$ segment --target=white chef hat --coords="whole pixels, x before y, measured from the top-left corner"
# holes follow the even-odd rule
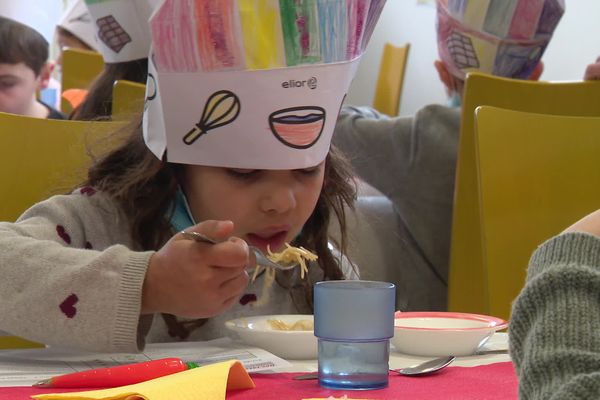
[[[92,18],[95,31],[97,50],[102,53],[105,62],[114,63],[131,61],[148,57],[151,38],[149,30],[148,20],[155,8],[160,4],[161,0],[84,0]]]
[[[85,4],[84,0],[74,0],[68,7],[63,14],[58,24],[58,26],[69,32],[91,48],[97,51],[96,34],[95,26],[89,11]]]
[[[479,71],[499,76],[524,79],[528,78],[542,56],[565,9],[564,0],[517,0],[511,1],[499,0],[495,1],[469,0],[437,0],[437,35],[439,56],[452,74],[462,79],[468,71]]]
[[[327,155],[338,113],[385,0],[309,0],[219,1],[203,0],[189,1],[166,0],[151,18],[152,46],[143,129],[146,143],[156,156],[177,163],[256,169],[297,169],[311,167],[323,161]]]

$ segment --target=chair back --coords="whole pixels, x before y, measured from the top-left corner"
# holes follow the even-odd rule
[[[399,112],[399,108],[406,66],[410,48],[410,44],[408,43],[400,47],[395,46],[390,43],[385,43],[384,45],[373,103],[373,107],[377,110],[390,116],[397,116]]]
[[[115,139],[108,139],[111,133],[121,127],[123,123],[113,122],[54,120],[36,118],[4,113],[0,113],[0,157],[2,168],[0,168],[0,185],[2,189],[0,203],[0,221],[14,221],[30,206],[54,194],[66,193],[85,179],[88,166],[91,164],[90,148],[94,154],[100,153],[115,145]]]
[[[0,199],[0,221],[14,221],[30,206],[54,194],[66,193],[84,180],[88,166],[91,164],[90,149],[96,154],[100,154],[115,145],[116,141],[111,134],[125,124],[116,122],[78,121],[42,119],[4,113],[0,113],[0,187],[2,187]],[[8,349],[41,347],[45,345],[0,332],[0,350]]]
[[[61,90],[64,92],[70,89],[87,89],[92,82],[104,69],[104,61],[102,55],[97,52],[87,50],[71,48],[66,48],[63,53]],[[73,108],[67,99],[62,98],[61,103],[61,112],[70,113]]]
[[[568,82],[556,83],[509,79],[478,73],[470,73],[466,80],[462,108],[461,127],[457,160],[449,271],[448,310],[486,314],[489,310],[484,289],[483,255],[481,249],[480,209],[476,170],[474,119],[474,110],[481,105],[489,105],[514,110],[547,114],[582,116],[600,116],[600,82]]]
[[[113,121],[118,120],[130,120],[135,115],[143,112],[145,97],[145,85],[140,83],[124,80],[116,80],[113,86],[112,119]]]
[[[20,349],[27,348],[41,348],[45,347],[43,344],[35,342],[30,341],[16,336],[14,336],[0,330],[0,350]]]
[[[572,223],[600,207],[600,184],[600,169],[597,164],[600,151],[600,117],[562,116],[528,113],[483,106],[476,109],[476,137],[477,169],[480,192],[482,245],[485,295],[488,306],[487,314],[509,319],[512,303],[524,285],[529,258],[539,244],[558,234]]]

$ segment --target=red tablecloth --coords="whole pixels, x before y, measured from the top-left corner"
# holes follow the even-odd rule
[[[410,378],[391,373],[389,387],[385,389],[369,391],[337,391],[321,388],[316,380],[308,381],[299,381],[290,379],[298,373],[260,374],[251,374],[256,385],[255,389],[232,391],[228,392],[227,399],[236,400],[280,400],[284,399],[297,400],[305,398],[326,398],[330,396],[341,397],[346,394],[349,398],[386,400],[411,399],[428,400],[432,399],[457,400],[517,400],[517,379],[512,363],[507,362],[474,367],[449,367],[433,375]],[[8,388],[0,388],[0,400],[26,400],[32,395],[41,393],[58,392],[59,390],[39,389],[28,387],[12,387]],[[60,390],[64,393],[69,390]]]

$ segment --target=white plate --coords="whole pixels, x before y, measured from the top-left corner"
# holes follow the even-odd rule
[[[313,315],[274,315],[245,317],[232,320],[226,322],[225,326],[229,329],[237,333],[240,339],[247,344],[259,347],[285,359],[317,359],[317,339],[314,335],[314,331],[288,331],[272,329],[267,320],[272,319],[278,319],[288,324],[292,324],[299,320],[307,320],[314,321]]]
[[[394,336],[391,341],[397,351],[402,353],[421,356],[440,356],[451,355],[460,356],[473,355],[496,331],[504,329],[508,326],[508,322],[494,317],[476,314],[441,312],[396,312],[395,321]]]

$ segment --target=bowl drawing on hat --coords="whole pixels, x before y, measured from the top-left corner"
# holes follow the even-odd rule
[[[283,109],[273,112],[269,117],[269,123],[271,130],[277,139],[286,145],[295,148],[301,149],[308,148],[317,142],[323,130],[326,115],[325,111],[322,107],[314,106],[304,106]]]

